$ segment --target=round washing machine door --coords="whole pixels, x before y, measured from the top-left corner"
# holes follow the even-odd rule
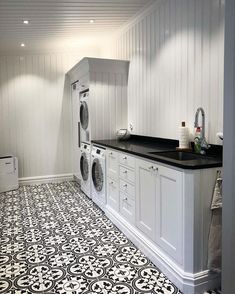
[[[93,160],[92,167],[92,180],[95,188],[98,192],[102,191],[102,190],[104,183],[104,176],[101,164],[100,163],[99,158],[98,160],[97,158]]]
[[[82,177],[83,180],[86,181],[88,180],[89,174],[89,165],[87,157],[85,152],[84,151],[81,155],[80,162],[80,169]]]
[[[88,126],[89,120],[89,112],[87,103],[84,100],[82,103],[81,101],[80,110],[80,122],[83,129],[86,130]]]

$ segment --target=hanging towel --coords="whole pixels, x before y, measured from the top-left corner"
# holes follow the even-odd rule
[[[217,174],[215,185],[213,193],[212,201],[211,205],[212,215],[210,228],[208,246],[208,269],[212,270],[213,271],[220,272],[221,270],[222,245],[222,182],[221,171],[218,171]]]
[[[211,210],[217,209],[218,208],[222,208],[222,182],[221,171],[217,171],[217,174],[216,181],[213,193],[212,201],[211,206]]]

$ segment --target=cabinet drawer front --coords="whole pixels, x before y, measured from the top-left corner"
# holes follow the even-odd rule
[[[112,150],[108,150],[106,154],[107,154],[107,174],[110,178],[114,179],[118,179],[118,152],[116,152]]]
[[[119,156],[119,163],[123,165],[127,166],[131,168],[135,168],[135,158],[131,156],[127,155],[123,153],[120,153]]]
[[[0,160],[0,174],[6,174],[13,173],[14,171],[14,162],[12,157],[8,158],[4,158]]]
[[[135,187],[131,184],[121,179],[120,180],[120,190],[121,190],[125,193],[129,194],[134,200],[135,198]]]
[[[134,171],[122,166],[120,166],[119,171],[119,175],[121,179],[129,181],[132,183],[136,182],[135,181],[135,173]]]
[[[135,201],[128,195],[122,192],[120,192],[120,212],[129,222],[134,223],[135,221]]]
[[[107,204],[111,207],[116,211],[118,212],[119,210],[119,192],[118,183],[114,181],[110,178],[107,178]]]

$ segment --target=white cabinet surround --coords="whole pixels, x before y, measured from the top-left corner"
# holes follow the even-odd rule
[[[115,138],[116,131],[121,128],[126,128],[127,124],[127,88],[129,68],[129,61],[123,60],[116,60],[96,58],[85,57],[67,73],[71,83],[79,80],[80,93],[84,90],[89,89],[89,100],[88,104],[89,116],[88,134],[85,140],[83,139],[81,131],[81,141],[89,142],[96,139],[110,139]]]
[[[107,199],[106,214],[166,275],[180,288],[183,293],[192,294],[198,294],[204,291],[219,286],[220,279],[218,275],[210,273],[207,267],[207,257],[208,235],[211,215],[210,204],[215,181],[217,168],[197,170],[185,170],[110,149],[107,149]]]

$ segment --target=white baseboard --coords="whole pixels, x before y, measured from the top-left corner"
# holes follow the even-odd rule
[[[81,180],[75,175],[73,175],[73,181],[77,182],[80,186],[81,184]]]
[[[19,178],[19,182],[20,186],[25,185],[41,184],[46,183],[53,183],[66,181],[70,181],[74,179],[72,174],[68,173],[70,174],[65,174],[51,175],[43,176],[29,177]]]
[[[201,294],[205,291],[209,289],[213,289],[219,287],[220,283],[220,277],[216,274],[212,274],[207,270],[196,273],[190,273],[186,272],[170,258],[159,248],[153,242],[146,238],[142,232],[138,230],[135,226],[131,225],[118,213],[108,206],[106,206],[106,215],[137,247],[169,278],[183,293],[188,294]]]

